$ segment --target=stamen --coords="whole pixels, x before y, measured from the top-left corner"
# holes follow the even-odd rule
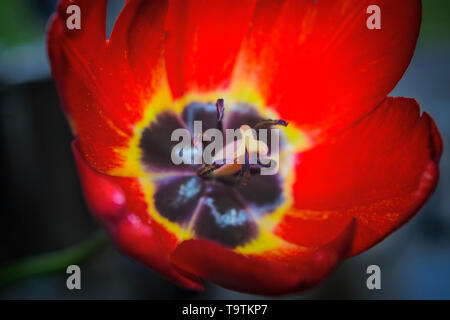
[[[216,103],[217,115],[217,129],[223,132],[223,120],[222,122],[224,115],[224,99],[222,98],[220,99],[218,99]]]
[[[255,131],[256,130],[265,126],[280,125],[286,127],[288,126],[288,122],[284,120],[280,119],[276,120],[268,119],[269,120],[264,120],[257,123],[254,127]]]
[[[247,185],[251,175],[260,175],[262,167],[270,167],[273,161],[272,159],[270,164],[263,164],[258,160],[258,165],[251,165],[249,159],[249,152],[256,152],[263,155],[267,154],[268,150],[268,146],[262,141],[256,140],[248,133],[252,131],[249,125],[242,125],[240,129],[244,140],[250,140],[244,147],[245,157],[245,163],[240,165],[236,163],[227,164],[224,160],[224,164],[215,163],[208,165],[204,165],[197,171],[197,175],[205,180],[216,179],[223,182],[228,185],[233,185],[238,184],[242,186]],[[217,118],[217,128],[223,132],[224,103],[224,99],[222,98],[216,100]],[[258,122],[253,128],[255,130],[265,127],[280,125],[285,127],[289,124],[287,121],[280,119],[275,120],[269,119]],[[240,154],[235,154],[236,159]]]
[[[224,99],[222,98],[220,99],[218,99],[216,103],[217,113],[217,119],[218,121],[222,121],[224,114]]]

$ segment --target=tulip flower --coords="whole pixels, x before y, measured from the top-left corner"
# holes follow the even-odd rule
[[[429,115],[420,111],[418,103],[413,99],[388,97],[410,63],[420,30],[421,4],[419,0],[376,0],[381,10],[381,29],[367,28],[368,10],[373,0],[253,0],[231,1],[209,0],[127,0],[108,39],[105,34],[106,0],[63,0],[48,24],[48,52],[52,71],[74,138],[72,148],[87,203],[95,216],[123,251],[182,287],[202,290],[202,278],[232,290],[263,295],[277,295],[299,292],[318,284],[343,260],[369,249],[411,219],[428,199],[436,187],[442,143],[438,129]],[[279,171],[274,175],[247,174],[246,183],[226,183],[205,169],[199,175],[199,165],[172,163],[170,155],[175,143],[170,134],[179,127],[192,131],[194,121],[201,121],[204,129],[216,127],[219,119],[223,129],[249,128],[266,119],[276,119],[289,126],[280,128]],[[70,4],[80,7],[80,28],[67,28]],[[233,168],[227,178],[240,173],[241,168]],[[223,110],[217,110],[219,101],[225,102]]]

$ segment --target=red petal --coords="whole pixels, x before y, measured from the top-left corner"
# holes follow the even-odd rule
[[[168,18],[166,25],[168,32],[167,44],[165,54],[169,80],[174,96],[178,97],[190,90],[207,91],[216,89],[220,86],[228,83],[237,54],[249,22],[255,1],[217,1],[205,0],[201,1],[181,0],[174,0],[170,2]]]
[[[105,32],[106,28],[106,12],[107,0],[89,1],[91,0],[61,0],[58,6],[57,11],[51,19],[49,30],[49,35],[60,36],[64,37],[67,44],[77,47],[79,53],[83,56],[94,56],[104,50],[104,46],[106,38]],[[80,29],[75,29],[69,30],[66,24],[67,20],[71,15],[72,11],[67,12],[68,6],[77,5],[80,9],[81,22]]]
[[[93,170],[85,161],[79,151],[79,143],[75,140],[72,144],[72,149],[76,164],[83,188],[85,198],[88,205],[91,210],[100,221],[107,222],[113,221],[119,217],[126,209],[126,205],[125,196],[121,188],[113,181],[111,177],[101,174]]]
[[[106,1],[76,0],[60,2],[57,13],[52,17],[48,31],[48,52],[54,77],[61,97],[62,103],[74,132],[80,143],[81,152],[90,166],[102,172],[108,172],[120,166],[124,160],[116,153],[116,148],[127,147],[128,138],[133,134],[134,124],[142,118],[142,113],[152,94],[166,78],[163,63],[164,23],[168,4],[164,1],[150,2],[140,0],[128,2],[119,17],[109,43],[105,38]],[[69,30],[66,25],[66,19],[70,16],[66,12],[68,5],[78,5],[81,10],[81,29]]]
[[[176,270],[169,262],[169,256],[178,242],[177,238],[151,219],[147,211],[147,206],[139,186],[137,179],[106,176],[91,169],[82,157],[78,149],[78,143],[74,142],[72,146],[85,197],[88,205],[96,217],[108,230],[119,247],[125,252],[140,262],[148,266],[184,288],[199,290],[203,289],[201,282],[197,277]]]
[[[103,80],[107,82],[106,86],[113,88],[120,85],[122,91],[118,93],[118,99],[122,98],[124,104],[128,104],[129,108],[123,108],[123,115],[129,122],[133,123],[141,118],[144,105],[161,82],[165,76],[164,64],[165,22],[167,16],[168,0],[156,0],[152,1],[140,0],[133,0],[126,3],[115,24],[108,45],[108,53],[105,59],[105,68],[110,71],[105,74]],[[134,97],[138,101],[133,101]]]
[[[155,271],[163,275],[180,286],[193,290],[203,290],[202,284],[197,277],[175,269],[169,262],[169,256],[170,252],[168,247],[175,243],[170,243],[164,242],[164,237],[161,237],[163,232],[167,233],[161,226],[145,222],[138,216],[132,213],[127,213],[115,227],[112,234],[118,246],[125,252],[140,262],[150,267]]]
[[[113,127],[107,124],[109,119],[104,112],[104,106],[100,104],[93,74],[98,71],[98,64],[95,57],[104,55],[105,45],[105,30],[106,0],[96,1],[72,1],[61,1],[56,12],[49,23],[47,45],[52,72],[65,110],[74,133],[79,137],[82,143],[81,148],[86,159],[91,164],[96,162],[96,155],[102,154],[109,158],[110,163],[116,162],[115,156],[107,146],[114,144],[120,144],[121,136]],[[69,30],[66,25],[67,14],[66,10],[69,5],[79,5],[82,14],[81,29]],[[95,141],[102,142],[98,145],[94,145]],[[100,167],[107,165],[100,162]]]
[[[346,254],[352,239],[355,224],[351,223],[335,240],[319,248],[309,248],[294,246],[288,246],[269,252],[261,252],[260,254],[242,255],[225,248],[216,243],[204,240],[187,240],[181,243],[172,254],[172,262],[178,268],[216,283],[226,288],[248,293],[267,295],[277,295],[297,292],[312,287],[325,277],[338,263]]]
[[[333,139],[311,150],[299,155],[294,188],[295,207],[281,222],[276,230],[277,234],[287,240],[302,245],[320,245],[332,239],[351,218],[357,218],[358,224],[354,243],[350,255],[354,255],[374,245],[410,219],[421,207],[434,190],[438,179],[438,164],[442,151],[442,140],[432,119],[425,112],[421,117],[419,107],[414,100],[403,98],[389,98],[371,114]]]
[[[375,3],[371,0],[323,0],[319,1],[301,0],[287,0],[282,3],[270,0],[261,0],[256,7],[251,28],[244,42],[233,79],[237,84],[252,83],[261,91],[266,98],[267,105],[275,108],[283,119],[291,120],[317,138],[321,138],[354,122],[376,107],[396,85],[409,64],[417,41],[421,18],[421,0],[381,0],[375,2],[381,8],[381,30],[369,30],[365,24],[370,15],[366,13],[367,8]]]

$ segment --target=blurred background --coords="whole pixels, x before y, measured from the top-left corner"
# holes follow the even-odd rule
[[[0,148],[1,152],[0,235],[0,266],[34,255],[62,249],[78,244],[98,233],[99,228],[84,204],[70,149],[71,135],[59,105],[58,96],[50,76],[45,47],[45,23],[57,4],[55,0],[0,0]],[[343,263],[334,273],[319,286],[303,294],[286,298],[299,299],[323,298],[328,299],[450,299],[450,165],[448,152],[450,136],[450,0],[423,0],[424,12],[422,31],[414,58],[404,77],[391,95],[416,98],[422,106],[436,121],[444,140],[444,153],[441,163],[441,175],[437,190],[418,216],[405,226],[372,249]],[[196,293],[180,289],[120,252],[109,242],[100,240],[86,244],[85,248],[98,247],[94,256],[80,262],[82,273],[82,290],[67,290],[65,269],[42,275],[37,275],[6,285],[0,285],[0,299],[243,299],[255,297],[232,292],[208,283],[204,292]],[[366,286],[366,269],[371,263],[381,267],[382,290],[368,290]],[[107,31],[109,32],[123,4],[124,0],[109,0]]]

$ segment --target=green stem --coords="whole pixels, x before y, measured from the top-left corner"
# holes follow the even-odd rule
[[[23,259],[4,266],[0,267],[0,289],[17,281],[33,276],[43,274],[64,270],[70,265],[79,263],[83,261],[106,246],[108,242],[108,237],[104,231],[99,231],[88,239],[81,243],[68,248],[53,252],[29,257]]]

